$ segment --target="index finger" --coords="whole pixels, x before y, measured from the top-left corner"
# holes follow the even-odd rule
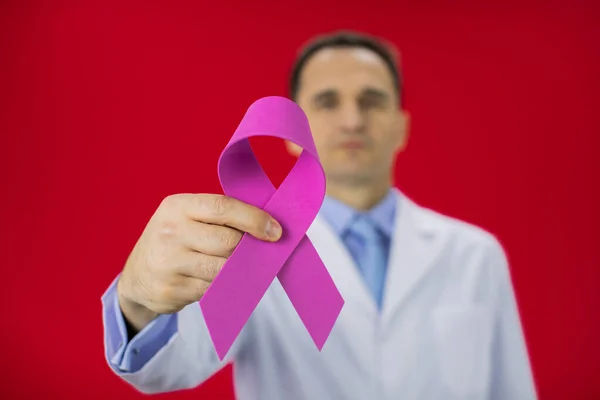
[[[282,230],[280,224],[271,216],[259,208],[228,196],[215,194],[194,194],[186,196],[183,207],[185,214],[192,219],[201,222],[218,225],[227,226],[248,233],[261,240],[276,241],[281,237]]]

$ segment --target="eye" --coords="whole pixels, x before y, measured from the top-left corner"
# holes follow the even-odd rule
[[[330,89],[328,90],[324,90],[317,94],[313,98],[313,103],[316,109],[329,110],[334,109],[339,106],[339,94],[334,90]]]
[[[359,100],[359,104],[360,108],[364,110],[381,108],[385,106],[385,102],[381,97],[371,96],[365,96]]]
[[[337,98],[328,96],[327,97],[319,99],[317,103],[318,108],[325,109],[334,109],[338,104]]]
[[[362,110],[379,109],[383,109],[390,105],[390,101],[389,103],[390,96],[386,93],[379,89],[369,88],[364,91],[359,98],[359,106]]]

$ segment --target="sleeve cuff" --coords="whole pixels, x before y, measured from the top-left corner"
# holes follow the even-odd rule
[[[117,277],[112,283],[102,297],[105,347],[107,361],[116,373],[133,373],[139,371],[161,348],[165,346],[177,330],[177,314],[160,315],[128,342],[127,331],[124,319],[119,306],[116,290]]]

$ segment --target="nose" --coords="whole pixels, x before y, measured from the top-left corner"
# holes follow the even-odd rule
[[[358,105],[353,102],[348,102],[345,104],[343,104],[339,111],[339,124],[342,131],[346,133],[361,133],[365,131],[366,118],[364,114]]]

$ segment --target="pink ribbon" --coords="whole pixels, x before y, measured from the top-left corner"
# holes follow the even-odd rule
[[[343,306],[344,301],[321,259],[306,234],[321,206],[325,195],[325,179],[306,116],[294,102],[281,97],[267,97],[257,101],[251,105],[220,157],[218,167],[220,182],[225,194],[262,209],[279,221],[283,229],[283,235],[278,242],[265,242],[245,233],[235,250],[200,301],[200,305],[210,336],[219,357],[222,361],[272,282],[277,277],[315,344],[320,351],[327,339]],[[255,157],[247,139],[254,136],[269,136],[290,140],[304,149],[294,166],[278,189],[274,187]]]

